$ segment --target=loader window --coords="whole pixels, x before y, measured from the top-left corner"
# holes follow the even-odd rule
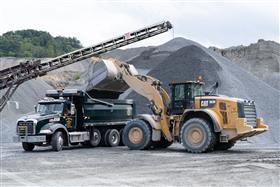
[[[175,101],[182,100],[186,99],[185,98],[185,85],[176,85],[175,87],[175,91],[174,95],[175,97],[174,96]]]
[[[202,85],[196,84],[194,85],[193,86],[193,90],[192,88],[193,92],[193,96],[191,97],[200,96],[204,95],[204,94]]]

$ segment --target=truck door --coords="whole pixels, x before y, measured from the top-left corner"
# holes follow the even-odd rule
[[[64,109],[63,115],[65,120],[65,125],[69,131],[75,130],[77,125],[77,119],[76,115],[75,106],[74,104],[67,103],[64,108]]]

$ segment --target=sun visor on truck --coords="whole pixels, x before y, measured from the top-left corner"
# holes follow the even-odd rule
[[[98,98],[118,99],[119,95],[126,91],[129,88],[127,84],[123,81],[118,78],[119,73],[117,68],[115,66],[111,61],[113,61],[109,59],[109,60],[100,59],[96,61],[92,60],[95,61],[89,66],[88,73],[86,79],[87,81],[85,90],[93,97]],[[133,65],[129,65],[131,70],[136,76],[138,73],[136,69]]]

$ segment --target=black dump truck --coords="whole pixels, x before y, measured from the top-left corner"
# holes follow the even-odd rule
[[[35,106],[35,113],[29,114],[22,117],[17,121],[17,135],[13,141],[22,142],[22,146],[25,151],[32,151],[35,146],[52,146],[53,150],[58,151],[62,150],[62,146],[67,146],[81,144],[94,147],[99,145],[110,146],[117,146],[122,144],[121,135],[123,129],[127,122],[134,118],[135,113],[135,109],[133,100],[119,100],[105,99],[103,100],[93,99],[90,95],[83,91],[74,89],[70,89],[66,90],[50,90],[46,92],[46,97]]]

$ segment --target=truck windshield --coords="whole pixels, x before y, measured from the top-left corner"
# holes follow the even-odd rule
[[[61,114],[63,110],[63,103],[39,103],[37,108],[37,112],[41,114],[52,114],[56,113],[57,114]]]

